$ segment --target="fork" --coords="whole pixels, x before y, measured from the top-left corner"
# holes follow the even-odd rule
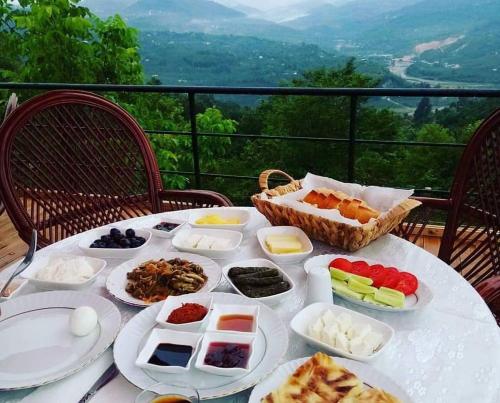
[[[15,277],[22,273],[32,263],[37,244],[37,231],[33,228],[29,249],[24,259],[14,271],[3,287],[0,292],[0,297],[8,297],[4,293],[7,288]]]

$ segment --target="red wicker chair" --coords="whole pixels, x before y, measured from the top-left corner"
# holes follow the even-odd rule
[[[52,91],[36,97],[24,103],[11,113],[0,129],[0,188],[6,209],[21,238],[29,242],[32,227],[39,231],[39,243],[42,247],[74,234],[116,221],[162,211],[203,206],[226,206],[231,204],[227,198],[214,192],[202,191],[164,191],[156,160],[150,145],[142,129],[130,114],[117,105],[95,94],[77,91]]]

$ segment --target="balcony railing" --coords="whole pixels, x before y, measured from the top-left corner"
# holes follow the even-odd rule
[[[159,129],[146,128],[145,133],[156,134],[190,136],[192,145],[193,171],[176,171],[162,170],[161,173],[186,175],[194,178],[195,188],[202,188],[202,177],[215,178],[224,178],[240,180],[257,180],[257,177],[232,174],[201,172],[200,167],[199,137],[206,136],[257,140],[262,139],[281,141],[300,141],[334,143],[347,145],[348,154],[347,159],[347,179],[351,182],[356,181],[355,162],[357,145],[376,145],[463,148],[465,144],[435,142],[422,142],[362,139],[357,137],[357,121],[359,101],[360,97],[426,97],[439,98],[443,97],[460,98],[500,98],[500,90],[492,89],[448,89],[426,88],[397,89],[389,88],[307,88],[285,87],[222,87],[198,86],[133,85],[71,84],[51,83],[0,83],[0,89],[17,91],[26,90],[55,90],[60,89],[102,92],[141,93],[186,94],[188,98],[188,111],[190,122],[190,131],[171,131]],[[280,136],[263,134],[223,133],[210,133],[198,131],[196,119],[196,98],[198,94],[220,95],[287,96],[348,97],[350,100],[348,137],[332,137]],[[423,193],[441,195],[446,194],[447,190],[439,190],[417,189],[417,193]]]

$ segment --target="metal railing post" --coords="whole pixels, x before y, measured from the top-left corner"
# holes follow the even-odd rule
[[[355,172],[355,155],[356,133],[356,126],[358,98],[356,95],[350,96],[350,107],[349,130],[348,155],[348,169],[347,176],[349,182],[354,182]]]
[[[189,112],[191,128],[192,151],[193,161],[193,165],[195,180],[195,187],[200,190],[201,187],[201,183],[200,164],[199,153],[198,138],[196,117],[195,102],[195,92],[188,92],[189,108]]]

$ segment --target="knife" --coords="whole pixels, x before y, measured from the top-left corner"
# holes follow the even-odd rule
[[[115,364],[113,363],[98,379],[92,386],[89,390],[79,401],[79,403],[85,403],[91,400],[92,398],[101,388],[107,384],[117,376],[119,372]]]

